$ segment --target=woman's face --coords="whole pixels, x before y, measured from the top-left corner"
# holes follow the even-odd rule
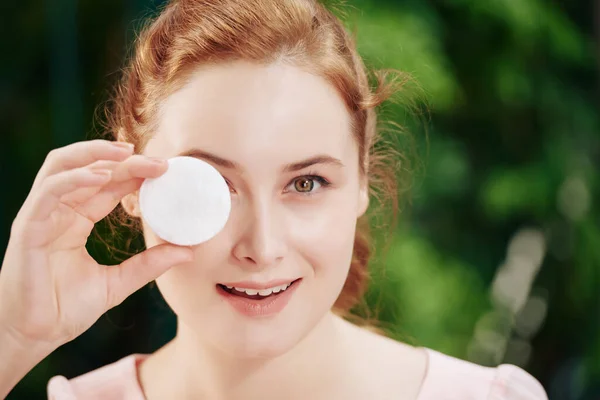
[[[172,268],[157,280],[159,289],[182,323],[193,329],[202,340],[224,351],[242,357],[275,356],[288,350],[309,333],[331,308],[340,293],[349,269],[357,218],[365,211],[368,203],[367,190],[359,172],[357,145],[351,133],[349,115],[336,90],[324,80],[294,67],[279,64],[263,66],[242,62],[199,69],[183,88],[165,100],[161,108],[157,131],[143,152],[149,156],[167,158],[184,154],[199,157],[213,165],[230,184],[232,207],[229,219],[223,230],[211,240],[194,247],[195,261]],[[297,281],[284,292],[258,300],[244,299],[224,291],[221,285],[256,288]],[[144,223],[144,234],[148,248],[163,242]]]

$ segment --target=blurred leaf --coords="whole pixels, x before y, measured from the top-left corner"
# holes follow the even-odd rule
[[[544,214],[555,201],[555,197],[549,180],[543,169],[536,167],[525,167],[517,169],[498,169],[490,174],[481,191],[481,201],[487,216],[493,219],[505,219],[519,213],[527,213],[538,216]]]
[[[357,45],[360,53],[373,66],[379,68],[394,68],[410,74],[421,89],[426,93],[429,100],[434,108],[444,109],[451,108],[457,95],[458,88],[445,56],[439,36],[439,29],[430,21],[417,13],[406,10],[401,12],[383,7],[366,7],[361,9],[360,15],[355,16],[358,29]]]
[[[385,320],[394,322],[397,327],[396,335],[401,338],[416,338],[418,345],[432,347],[464,358],[467,344],[472,334],[473,325],[488,303],[483,285],[471,266],[449,256],[440,254],[432,244],[423,238],[407,235],[396,236],[384,263],[384,272],[380,275],[376,275],[373,284],[374,291],[385,297],[385,309],[381,309],[381,315]]]

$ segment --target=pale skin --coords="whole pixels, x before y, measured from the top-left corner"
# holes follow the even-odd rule
[[[146,398],[215,399],[332,399],[416,399],[424,377],[427,363],[425,352],[352,325],[330,311],[341,290],[348,271],[356,222],[368,206],[367,182],[359,170],[357,145],[350,132],[349,115],[334,88],[321,78],[285,64],[262,66],[240,62],[209,68],[199,68],[184,87],[166,99],[159,110],[157,130],[141,154],[131,157],[129,151],[105,142],[85,142],[59,149],[43,166],[29,196],[16,219],[0,277],[0,323],[2,337],[0,353],[10,355],[20,367],[0,372],[0,395],[5,395],[34,365],[59,346],[84,332],[108,309],[116,305],[147,282],[156,279],[160,291],[179,319],[176,337],[140,364],[137,375]],[[187,249],[162,242],[144,223],[144,236],[149,250],[112,269],[97,265],[83,248],[93,224],[109,213],[119,201],[131,215],[140,217],[136,193],[143,179],[161,175],[168,168],[164,162],[151,162],[190,152],[212,164],[230,183],[233,210],[225,228],[211,241]],[[217,283],[250,279],[257,282],[298,277],[303,279],[283,311],[265,319],[239,314],[216,293]],[[84,171],[74,185],[59,185],[67,179],[62,171]],[[100,168],[112,171],[112,176],[100,178],[88,171]],[[67,218],[77,219],[77,229],[64,229]],[[53,191],[60,200],[46,204],[48,191]],[[315,177],[323,177],[330,185],[324,184]],[[85,153],[96,146],[92,156]]]

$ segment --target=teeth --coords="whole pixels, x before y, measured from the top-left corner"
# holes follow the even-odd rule
[[[249,295],[253,295],[268,296],[274,293],[278,293],[287,289],[291,284],[292,283],[290,283],[282,285],[271,288],[261,290],[249,289],[245,288],[233,287],[225,286],[229,289],[235,289],[236,291],[243,292]]]
[[[272,294],[273,292],[273,290],[271,289],[264,289],[266,290],[261,290],[257,293],[259,293],[259,295],[263,296],[267,296]]]

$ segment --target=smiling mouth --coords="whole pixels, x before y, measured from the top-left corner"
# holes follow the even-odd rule
[[[255,290],[240,288],[232,287],[228,287],[222,284],[217,284],[218,288],[232,295],[249,299],[256,300],[264,300],[270,298],[276,297],[283,293],[291,287],[299,282],[301,278],[298,278],[290,283],[276,287],[268,289],[262,290]]]

